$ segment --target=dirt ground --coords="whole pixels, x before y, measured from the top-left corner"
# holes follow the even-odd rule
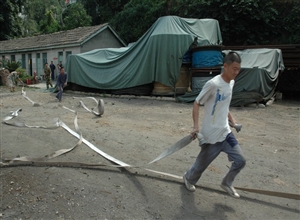
[[[218,186],[230,165],[225,154],[221,154],[207,169],[198,183],[194,193],[187,191],[181,178],[184,172],[191,166],[200,150],[197,140],[179,151],[153,164],[146,165],[165,150],[189,133],[192,127],[191,104],[175,103],[174,98],[122,96],[114,96],[66,91],[60,106],[54,95],[42,89],[25,88],[28,97],[41,105],[36,107],[21,95],[21,88],[17,88],[17,92],[11,94],[7,87],[0,86],[2,119],[13,111],[22,108],[18,116],[9,122],[24,122],[28,125],[37,126],[53,126],[57,117],[74,131],[74,114],[61,106],[63,105],[78,112],[78,124],[83,137],[102,151],[111,156],[131,165],[145,165],[139,168],[117,168],[110,162],[83,143],[70,152],[50,160],[56,162],[78,162],[108,165],[98,167],[86,168],[55,166],[23,166],[1,167],[1,202],[0,219],[55,219],[59,220],[68,219],[222,219],[300,219],[300,201],[237,190],[242,198],[236,199],[231,197]],[[230,109],[237,121],[243,125],[242,131],[238,133],[233,130],[247,158],[247,164],[233,184],[238,187],[251,188],[296,194],[300,194],[299,168],[300,118],[300,103],[293,101],[276,101],[271,105],[264,108],[247,107]],[[79,140],[61,127],[54,129],[31,128],[11,126],[1,123],[1,159],[10,159],[21,156],[42,157],[58,150],[72,148]],[[80,99],[89,108],[95,107],[95,102],[87,97],[102,98],[105,104],[103,117],[97,117],[78,105]],[[175,175],[174,177],[152,172],[145,168]]]

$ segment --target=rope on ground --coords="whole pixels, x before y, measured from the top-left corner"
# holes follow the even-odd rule
[[[79,140],[75,146],[69,149],[62,149],[55,152],[46,156],[37,158],[27,157],[26,156],[15,158],[8,160],[1,160],[4,162],[0,162],[0,167],[8,167],[21,165],[46,166],[60,166],[83,167],[108,166],[117,167],[130,167],[134,168],[139,167],[144,167],[148,165],[158,161],[170,155],[183,148],[191,143],[193,139],[189,135],[183,138],[177,142],[167,149],[157,157],[147,164],[135,166],[130,165],[119,160],[107,154],[99,149],[91,143],[82,137],[82,134],[79,129],[77,116],[77,112],[64,106],[61,106],[65,109],[75,113],[74,124],[76,132],[69,128],[66,124],[59,120],[58,120],[54,126],[30,126],[20,122],[10,123],[8,121],[18,116],[18,113],[23,110],[20,108],[15,111],[11,111],[11,115],[4,118],[2,121],[5,124],[13,126],[21,127],[38,128],[42,128],[46,129],[62,127]],[[81,144],[83,142],[93,150],[108,160],[118,165],[93,164],[74,162],[51,162],[47,160],[49,160],[71,151]],[[267,195],[292,199],[300,200],[300,195],[298,194],[285,193],[281,192],[263,190],[240,187],[234,187],[237,189],[245,191]],[[95,100],[97,104],[98,113],[88,109],[83,103],[82,100],[80,103],[85,109],[94,114],[100,116],[104,113],[103,101],[98,101],[92,97],[88,97]],[[142,168],[145,170],[154,173],[162,175],[171,177],[177,179],[182,179],[182,177],[172,174],[149,169],[147,168]],[[29,101],[34,104],[35,103],[26,96],[26,91],[25,93],[22,88],[22,95]]]

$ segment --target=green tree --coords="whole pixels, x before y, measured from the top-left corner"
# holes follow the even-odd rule
[[[46,34],[55,32],[59,31],[59,24],[55,18],[53,16],[53,12],[51,10],[47,10],[45,14],[45,18],[41,21],[40,28],[42,32]]]
[[[124,9],[113,17],[110,21],[112,25],[127,42],[135,41],[145,33],[158,17],[166,15],[175,15],[186,18],[212,18],[219,21],[221,31],[224,45],[244,45],[280,43],[300,43],[300,7],[299,0],[295,0],[279,1],[275,0],[271,1],[267,0],[230,0],[226,1],[220,0],[162,0],[158,1],[140,0],[132,0],[125,5]]]
[[[279,13],[278,13],[276,30],[277,28],[279,33],[279,34],[275,35],[272,43],[277,44],[300,44],[300,4],[299,0],[293,0],[291,1],[287,1],[283,2],[275,1],[274,4]]]
[[[22,37],[30,36],[34,34],[39,32],[39,26],[37,22],[33,19],[30,18],[25,15],[23,15],[22,18]]]
[[[230,0],[226,1],[220,0],[203,0],[199,1],[193,0],[188,3],[184,0],[177,0],[172,9],[174,13],[182,17],[186,17],[187,16],[197,18],[212,18],[218,20],[219,22],[223,40],[223,44],[228,45],[265,44],[271,42],[272,38],[279,32],[276,30],[277,18],[278,13],[274,6],[272,1],[266,0],[249,0],[245,1],[237,0]]]
[[[122,11],[124,7],[130,0],[108,0],[110,1],[104,0],[78,0],[78,2],[81,2],[86,10],[87,14],[89,14],[92,18],[92,25],[96,25],[106,23],[113,19],[116,14]]]
[[[92,22],[92,18],[86,12],[82,4],[78,3],[74,3],[74,4],[69,5],[65,11],[64,10],[63,17],[64,27],[62,27],[66,30],[73,29],[79,27],[86,26],[90,26]]]
[[[20,9],[23,2],[24,1],[18,0],[2,0],[0,6],[0,40],[6,40],[17,36],[21,36],[22,34],[22,20],[20,16],[19,15]]]
[[[28,36],[32,35],[36,33],[50,33],[56,31],[60,29],[60,24],[62,12],[64,9],[65,5],[63,0],[26,0],[26,4],[24,6],[22,11],[23,17],[23,36]],[[55,27],[57,22],[58,28]]]
[[[165,15],[168,10],[168,0],[132,0],[127,4],[126,4],[123,10],[119,13],[111,20],[111,24],[120,34],[127,42],[134,42],[138,40],[153,24],[158,18]]]
[[[299,0],[230,0],[226,1],[220,0],[112,0],[77,0],[77,3],[66,5],[64,0],[1,0],[0,7],[0,40],[10,39],[11,38],[32,35],[36,33],[49,33],[60,30],[72,29],[81,26],[95,25],[109,22],[123,38],[128,42],[133,42],[139,39],[151,26],[159,17],[167,15],[175,15],[187,18],[212,18],[219,21],[221,31],[224,45],[276,44],[300,44],[300,7]]]

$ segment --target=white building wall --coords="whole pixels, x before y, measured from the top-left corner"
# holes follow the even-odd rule
[[[64,67],[67,61],[67,56],[70,54],[77,54],[101,48],[119,48],[123,46],[117,37],[108,29],[106,29],[99,34],[93,37],[83,44],[84,45],[73,47],[64,47],[52,49],[45,50],[25,51],[16,51],[15,53],[5,54],[5,55],[1,53],[2,58],[3,56],[7,59],[11,60],[12,55],[16,56],[15,57],[15,61],[19,61],[24,64],[24,60],[26,64],[25,67],[27,74],[32,75],[35,70],[38,76],[44,75],[44,65],[46,61],[50,66],[52,60],[56,67],[55,76],[58,76],[57,65],[61,60]],[[22,59],[22,54],[25,54],[25,58]],[[44,53],[47,56],[43,56]],[[29,62],[31,58],[31,63]]]
[[[70,54],[79,54],[80,52],[80,47],[71,47],[67,48],[63,48],[48,50],[34,51],[17,53],[13,54],[9,54],[1,55],[1,60],[4,55],[5,59],[11,60],[11,55],[15,55],[15,59],[16,63],[18,61],[22,63],[22,54],[25,54],[26,70],[27,74],[32,75],[34,71],[36,71],[38,76],[40,76],[44,74],[44,66],[45,62],[47,62],[49,66],[52,60],[56,67],[55,74],[56,75],[58,75],[57,69],[57,65],[61,60],[64,67],[65,63],[66,65],[67,55]],[[30,54],[31,56],[32,64],[32,69],[30,69]],[[46,58],[44,60],[43,57],[43,53],[47,54]]]
[[[124,46],[121,43],[112,32],[108,29],[105,30],[101,32],[102,33],[94,37],[84,44],[83,45],[81,48],[81,53],[82,53],[96,49],[105,48],[119,48]]]

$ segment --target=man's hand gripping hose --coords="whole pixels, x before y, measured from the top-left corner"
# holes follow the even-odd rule
[[[231,127],[235,128],[237,132],[241,131],[242,125],[243,124],[233,124],[230,120],[229,123],[230,127]]]

